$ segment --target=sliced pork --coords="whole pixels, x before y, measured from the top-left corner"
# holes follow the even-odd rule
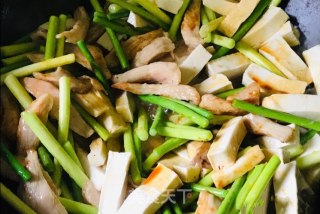
[[[181,26],[181,33],[184,41],[187,46],[191,49],[192,49],[199,45],[203,43],[199,33],[200,25],[200,14],[201,0],[193,0],[188,8],[188,9],[185,14]]]
[[[64,207],[60,202],[58,197],[50,187],[47,181],[44,176],[42,167],[39,162],[37,152],[33,150],[29,150],[27,153],[26,162],[26,168],[28,169],[32,176],[31,180],[28,181],[21,184],[20,189],[20,194],[23,201],[25,202],[33,209],[38,213],[57,214],[68,214]]]
[[[188,101],[192,102],[194,104],[198,105],[200,101],[200,96],[197,90],[191,86],[185,85],[160,84],[149,84],[127,83],[117,83],[113,85],[112,86],[112,87],[118,89],[131,92],[131,93],[141,95],[149,94],[160,95],[173,98],[176,99]]]
[[[80,40],[84,40],[87,34],[87,32],[89,28],[90,22],[90,18],[87,13],[84,7],[80,6],[82,7],[79,7],[75,10],[74,15],[75,23],[71,30],[65,31],[57,35],[57,38],[61,38],[65,37],[66,38],[66,42],[75,44]]]
[[[34,133],[25,122],[21,117],[20,119],[17,134],[17,146],[18,154],[25,155],[27,150],[36,150],[40,142],[36,135]],[[26,110],[27,112],[31,112],[35,113],[44,124],[46,124],[48,119],[49,112],[50,112],[53,106],[53,97],[49,94],[44,94],[35,99],[31,104]]]
[[[51,95],[53,98],[53,105],[52,110],[49,115],[53,118],[57,120],[59,116],[59,90],[56,86],[51,83],[41,80],[40,80],[34,78],[26,77],[22,79],[22,84],[26,89],[31,94],[36,97],[40,97],[42,95],[47,93]],[[73,131],[82,136],[86,138],[90,137],[93,133],[94,132],[92,128],[84,121],[78,111],[71,105],[70,114],[70,127]]]
[[[167,37],[161,37],[153,40],[150,44],[146,46],[140,51],[136,54],[133,60],[133,67],[137,67],[149,64],[150,62],[154,62],[169,53],[172,53],[175,47],[174,43]]]
[[[249,113],[251,114],[244,115],[244,119],[247,130],[248,130],[252,133],[259,135],[263,135],[272,137],[278,139],[283,142],[286,142],[290,140],[294,133],[293,129],[287,126],[281,125],[271,120],[261,116]]]
[[[181,73],[179,68],[177,64],[172,62],[155,62],[148,65],[146,65],[136,68],[130,70],[124,73],[116,75],[114,75],[112,79],[114,83],[126,82],[135,83],[153,83],[172,84],[177,85],[180,83],[181,77]]]
[[[241,115],[245,114],[245,112],[236,108],[232,107],[231,103],[223,99],[218,97],[211,94],[206,94],[201,97],[201,101],[199,105],[200,107],[208,110],[212,112],[217,115]]]

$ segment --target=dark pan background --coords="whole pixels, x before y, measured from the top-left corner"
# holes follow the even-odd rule
[[[1,14],[0,18],[1,24],[1,45],[6,45],[31,32],[37,28],[41,24],[47,21],[50,15],[58,15],[61,13],[72,14],[77,5],[83,5],[91,9],[89,0],[0,0],[1,8]],[[295,48],[299,53],[315,45],[320,44],[320,0],[283,0],[280,6],[290,15],[290,19],[294,25],[298,26],[301,33],[301,45]],[[1,198],[0,213],[15,213]],[[318,201],[318,208],[320,205],[320,198],[318,194],[316,201]],[[320,209],[316,208],[314,213],[320,213]],[[104,1],[99,0],[103,3]]]

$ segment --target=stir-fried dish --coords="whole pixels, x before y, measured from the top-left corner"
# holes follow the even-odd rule
[[[194,213],[198,214],[231,213],[315,213],[320,181],[320,44],[298,55],[293,48],[299,45],[299,29],[291,23],[285,11],[278,6],[282,0],[153,0],[108,0],[103,6],[96,0],[90,0],[92,8],[78,7],[73,14],[53,14],[33,32],[11,44],[1,47],[1,197],[18,213],[90,213],[113,214]]]

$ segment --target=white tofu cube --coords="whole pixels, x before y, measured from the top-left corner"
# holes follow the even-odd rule
[[[233,89],[232,83],[225,75],[221,74],[218,74],[210,76],[207,79],[198,84],[192,86],[195,88],[196,88],[201,95],[206,94],[212,93],[213,94],[219,93],[228,90]]]
[[[216,12],[222,15],[226,15],[230,13],[237,5],[237,3],[235,2],[230,1],[226,0],[203,0],[203,5],[204,5]]]
[[[224,124],[218,132],[216,136],[211,145],[207,155],[209,161],[213,169],[217,171],[230,166],[234,164],[236,160],[239,147],[247,132],[242,117],[235,117]]]
[[[183,3],[183,0],[155,0],[156,3],[158,7],[173,14],[177,14]]]
[[[108,159],[107,166],[105,172],[104,183],[101,192],[99,207],[99,214],[106,214],[104,213],[112,214],[116,214],[123,201],[125,197],[127,185],[127,175],[130,163],[131,153],[119,153],[110,151],[108,155]]]
[[[254,48],[258,48],[259,47],[281,28],[285,22],[289,19],[289,16],[279,7],[270,6],[263,16],[257,22],[242,39],[242,41],[243,41],[249,45]]]
[[[208,62],[212,56],[200,43],[190,54],[179,66],[181,71],[181,84],[187,84],[194,79]]]
[[[282,73],[286,75],[289,79],[305,81],[309,84],[312,82],[312,78],[310,72],[308,68],[301,58],[298,56],[296,52],[292,50],[285,40],[281,37],[277,37],[267,41],[261,48],[260,46],[259,52],[279,68]]]
[[[116,100],[116,110],[123,118],[125,122],[133,123],[133,116],[135,109],[135,104],[132,95],[128,92],[125,91],[121,93],[121,94]]]
[[[106,31],[97,41],[97,45],[98,44],[105,48],[106,50],[111,51],[113,48],[112,42],[111,41]]]
[[[223,74],[228,77],[226,78],[232,79],[241,76],[251,62],[249,59],[239,52],[236,53],[224,56],[220,58],[209,61],[206,67],[209,76],[212,76],[216,74]]]
[[[186,183],[196,182],[199,178],[200,173],[201,169],[200,166],[195,166],[192,162],[177,155],[176,155],[171,154],[167,155],[158,162],[159,163],[171,169],[176,172],[182,181]]]
[[[228,37],[232,37],[237,30],[244,21],[248,18],[255,8],[259,2],[259,0],[241,0],[239,4],[238,2],[237,5],[229,12],[221,23],[218,29]]]
[[[264,98],[262,104],[263,107],[285,112],[299,116],[308,118],[314,120],[320,120],[320,96],[315,95],[303,94],[274,94],[272,95]]]
[[[288,21],[269,39],[272,39],[276,37],[281,37],[292,47],[296,46],[300,44],[299,37],[300,37],[300,33],[298,29],[294,27],[293,26],[290,21]]]
[[[129,16],[127,20],[127,22],[135,27],[144,27],[149,25],[149,23],[138,15],[134,13],[131,11],[130,10]]]
[[[289,214],[293,214],[298,213],[298,189],[296,175],[296,162],[294,161],[286,164],[280,164],[277,169],[273,178],[273,182],[275,194],[275,202],[276,212],[278,213]]]
[[[320,97],[320,45],[317,45],[303,52],[303,56],[307,64],[308,64],[309,70],[311,74],[316,90],[317,93]]]
[[[252,169],[258,164],[265,158],[264,154],[258,145],[255,146],[250,148],[241,156],[240,156],[234,164],[228,167],[226,167],[218,171],[214,171],[212,178],[216,187],[218,188],[222,188],[226,186]]]
[[[129,195],[124,202],[116,214],[135,214],[150,213],[154,213],[167,201],[170,196],[171,192],[178,188],[182,186],[182,182],[176,173],[163,165],[159,164],[153,171],[145,181],[131,193]]]
[[[103,166],[107,158],[107,148],[106,143],[100,138],[96,138],[98,139],[93,140],[91,144],[90,145],[90,152],[88,155],[88,159],[90,164],[94,166]]]

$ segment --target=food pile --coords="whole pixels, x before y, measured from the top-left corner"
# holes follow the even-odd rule
[[[243,0],[239,1],[213,0],[109,0],[102,6],[98,0],[90,0],[92,8],[77,7],[73,15],[65,14],[53,15],[31,33],[9,45],[1,46],[1,197],[19,213],[94,213],[111,214],[194,213],[198,214],[225,213],[285,213],[312,212],[320,181],[320,44],[302,52],[302,58],[292,49],[300,44],[298,28],[292,25],[286,12],[278,6],[282,0]]]

